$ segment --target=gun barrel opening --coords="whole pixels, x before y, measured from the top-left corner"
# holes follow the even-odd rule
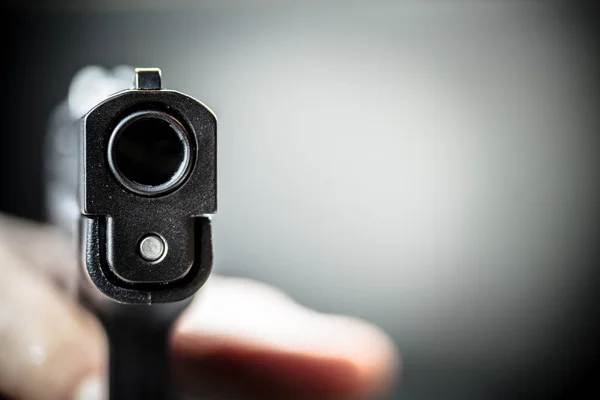
[[[191,167],[191,156],[190,139],[183,125],[175,117],[160,111],[142,111],[133,114],[123,119],[114,130],[109,140],[108,151],[108,160],[112,171],[118,181],[126,188],[135,193],[145,195],[154,195],[163,194],[176,188],[185,180]]]

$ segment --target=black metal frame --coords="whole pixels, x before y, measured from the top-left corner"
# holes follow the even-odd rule
[[[213,260],[210,215],[216,211],[216,117],[208,108],[196,100],[179,92],[161,89],[159,70],[136,70],[136,89],[120,92],[97,105],[82,119],[80,141],[80,258],[83,271],[80,282],[80,295],[82,302],[99,317],[105,327],[109,341],[109,392],[111,400],[172,399],[177,397],[170,384],[169,334],[173,323],[209,276]],[[169,191],[157,191],[150,195],[131,190],[122,184],[111,169],[108,154],[111,137],[122,120],[139,113],[167,115],[178,123],[188,137],[190,167],[184,179]],[[157,233],[168,242],[168,253],[158,262],[153,263],[143,259],[135,250],[140,238],[149,232]]]

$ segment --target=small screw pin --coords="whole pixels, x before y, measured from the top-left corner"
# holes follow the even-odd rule
[[[142,258],[146,260],[151,262],[159,260],[166,252],[166,244],[163,239],[159,235],[151,234],[146,236],[140,241],[139,248],[139,252]]]

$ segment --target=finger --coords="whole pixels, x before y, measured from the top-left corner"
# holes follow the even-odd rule
[[[78,385],[89,375],[98,374],[104,362],[104,341],[100,328],[94,320],[72,302],[61,295],[58,290],[31,267],[31,258],[22,257],[4,242],[0,243],[0,392],[11,398],[27,400],[48,399],[71,399]],[[44,248],[45,242],[38,240],[46,235],[36,236],[34,228],[27,241],[29,252],[35,253]],[[21,232],[20,228],[15,227],[16,231]],[[61,260],[52,260],[59,264]]]
[[[183,366],[180,370],[188,385],[203,386],[210,380],[223,378],[222,382],[230,385],[235,380],[245,394],[251,392],[259,398],[341,398],[357,398],[373,396],[388,389],[399,371],[399,357],[390,339],[376,327],[353,318],[321,314],[298,305],[281,292],[266,285],[243,279],[212,277],[179,321],[173,339],[176,360]]]
[[[23,260],[26,267],[36,269],[61,287],[70,286],[76,273],[76,264],[74,258],[74,250],[63,235],[55,228],[48,225],[43,225],[30,221],[13,217],[0,213],[0,241],[14,254]]]

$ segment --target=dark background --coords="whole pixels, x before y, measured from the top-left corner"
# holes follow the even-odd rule
[[[600,45],[600,8],[593,3],[513,2],[424,2],[409,4],[390,2],[263,2],[252,5],[245,2],[105,2],[9,4],[2,15],[0,183],[0,211],[44,221],[42,160],[47,119],[53,107],[66,96],[71,77],[85,65],[161,66],[166,86],[191,94],[209,105],[219,116],[219,214],[214,221],[218,272],[253,277],[282,287],[298,300],[320,310],[347,313],[374,321],[391,334],[402,351],[406,371],[396,398],[421,399],[593,398],[598,392],[598,336],[597,209]]]

